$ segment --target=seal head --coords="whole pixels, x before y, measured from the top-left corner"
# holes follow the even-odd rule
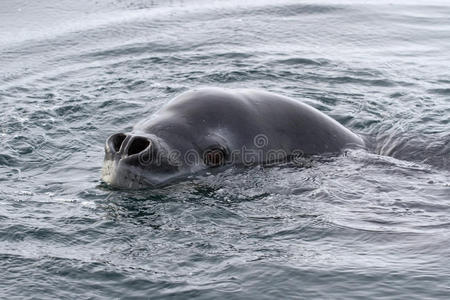
[[[351,147],[364,147],[364,140],[331,118],[311,106],[295,100],[268,92],[253,90],[233,90],[217,88],[204,88],[183,93],[172,100],[151,116],[137,124],[130,133],[115,133],[107,139],[105,147],[105,158],[102,173],[102,180],[114,186],[129,188],[140,188],[168,183],[174,179],[203,170],[222,166],[239,165],[246,166],[284,161],[298,157],[321,154],[339,154],[343,149]]]

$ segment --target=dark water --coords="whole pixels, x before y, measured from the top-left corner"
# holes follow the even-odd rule
[[[402,299],[449,298],[450,285],[450,4],[445,2],[406,1],[402,2],[304,1],[152,1],[137,0],[67,1],[23,1],[5,0],[0,3],[0,190],[0,298],[110,299],[115,298],[241,298],[273,299],[288,298],[389,298]],[[353,151],[329,161],[315,163],[311,168],[260,167],[191,179],[159,190],[136,191],[112,190],[99,181],[105,138],[112,133],[128,129],[182,91],[199,86],[250,87],[265,89],[308,102],[371,141],[369,151]]]

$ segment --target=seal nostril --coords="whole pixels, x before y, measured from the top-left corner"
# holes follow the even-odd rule
[[[141,137],[135,137],[131,142],[131,143],[128,149],[128,155],[131,155],[139,153],[146,149],[150,144],[149,140],[145,138]]]
[[[117,133],[119,134],[115,134],[110,137],[108,143],[114,152],[119,152],[120,149],[122,144],[126,137],[126,135],[122,133]]]

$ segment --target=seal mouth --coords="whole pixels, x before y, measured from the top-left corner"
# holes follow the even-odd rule
[[[116,160],[112,160],[106,159],[103,165],[101,177],[101,180],[107,184],[115,188],[132,189],[155,188],[163,186],[172,182],[186,174],[179,170],[176,172],[162,172],[157,169],[153,169],[142,168],[138,166],[133,166],[127,163],[126,159]]]
[[[147,180],[143,173],[143,170],[128,165],[124,165],[120,160],[112,160],[106,159],[103,166],[102,171],[101,179],[106,183],[114,187],[123,188],[139,188],[150,187],[156,185]]]

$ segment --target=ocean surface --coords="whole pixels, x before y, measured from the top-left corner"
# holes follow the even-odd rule
[[[449,299],[450,285],[450,1],[234,1],[179,0],[167,1],[123,0],[35,1],[1,0],[0,13],[0,299],[376,299]],[[132,191],[111,188],[100,181],[105,139],[113,133],[127,131],[184,90],[206,86],[265,89],[306,102],[340,122],[369,141],[367,150],[353,150],[335,158],[315,162],[306,168],[280,166],[231,169],[219,174],[196,176],[163,188]]]

